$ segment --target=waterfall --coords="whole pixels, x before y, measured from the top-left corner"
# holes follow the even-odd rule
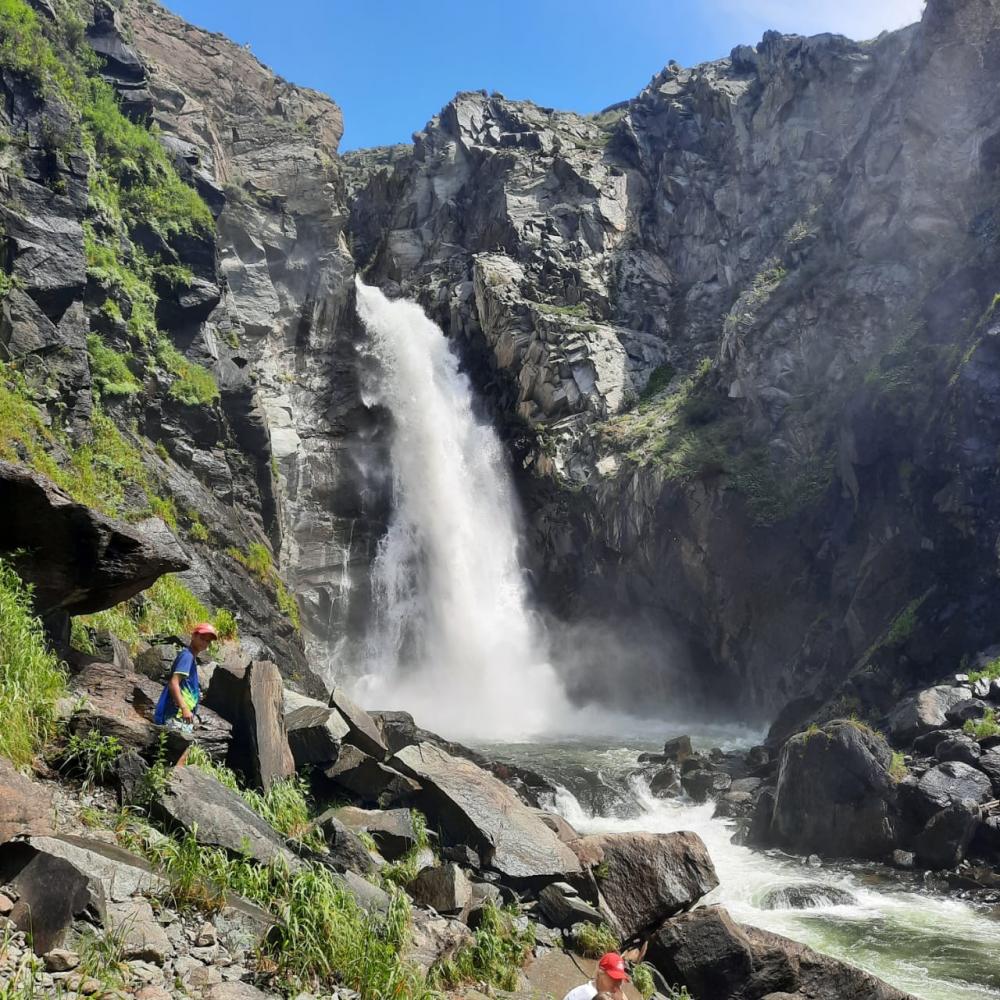
[[[523,569],[519,561],[520,515],[503,448],[494,430],[474,415],[472,389],[442,331],[412,301],[392,300],[356,279],[359,316],[367,329],[380,372],[369,401],[383,405],[394,418],[391,450],[393,505],[390,523],[371,568],[375,607],[367,641],[365,671],[357,692],[367,706],[411,710],[419,724],[453,737],[507,738],[544,732],[567,711],[561,687],[548,660],[544,633],[530,608]]]

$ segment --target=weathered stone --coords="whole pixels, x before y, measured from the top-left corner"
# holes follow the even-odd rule
[[[349,870],[364,873],[371,871],[374,865],[371,855],[356,834],[341,822],[337,817],[338,808],[333,808],[318,816],[314,823],[323,833],[329,849],[329,854],[325,859],[328,864],[336,870],[342,872]]]
[[[46,477],[24,468],[0,460],[0,508],[5,512],[0,527],[0,554],[12,555],[20,576],[32,584],[34,605],[42,614],[58,610],[74,615],[100,611],[122,602],[150,586],[163,574],[188,569],[188,560],[160,521],[158,532],[150,521],[131,524],[115,521],[75,501]]]
[[[604,924],[604,916],[595,908],[581,899],[576,889],[564,882],[555,882],[543,888],[539,894],[539,906],[548,923],[555,928],[568,929],[579,923]]]
[[[233,749],[231,755],[234,765],[257,787],[267,790],[277,781],[291,777],[295,772],[295,766],[284,725],[283,700],[283,681],[276,665],[268,661],[260,660],[251,663],[246,672],[238,716],[233,725]]]
[[[982,771],[961,762],[949,761],[930,769],[920,778],[911,801],[918,815],[925,820],[952,804],[965,800],[981,803],[988,801],[992,795],[992,786],[989,778]]]
[[[560,840],[567,844],[571,844],[575,840],[579,839],[580,835],[561,815],[543,810],[537,810],[536,813],[543,823],[556,833]]]
[[[43,785],[21,774],[5,758],[0,758],[0,844],[20,834],[29,833],[44,835],[51,833],[54,816],[54,805],[51,794]]]
[[[667,740],[664,746],[663,754],[668,760],[679,764],[692,755],[693,752],[690,737],[685,735]]]
[[[924,690],[905,699],[894,709],[889,718],[890,735],[894,742],[900,743],[912,740],[924,734],[945,728],[947,723],[946,713],[955,705],[968,698],[968,688],[945,685],[941,685]]]
[[[318,703],[312,706],[306,705],[284,716],[284,723],[296,769],[312,764],[324,765],[337,760],[342,740],[350,733],[350,728],[337,710]]]
[[[468,761],[453,757],[437,747],[426,743],[403,748],[392,759],[393,766],[417,780],[423,788],[420,800],[433,828],[440,828],[446,842],[471,844],[485,864],[513,880],[546,879],[579,871],[579,863],[571,850],[506,786],[490,774]]]
[[[324,775],[339,788],[348,792],[364,804],[385,809],[407,804],[413,801],[420,790],[420,786],[416,781],[385,765],[351,744],[342,744],[336,761],[324,770]]]
[[[453,862],[436,867],[426,868],[420,872],[409,888],[410,894],[416,903],[432,908],[442,914],[450,915],[461,914],[466,910],[472,900],[472,887],[464,872]]]
[[[119,936],[125,960],[138,960],[162,965],[174,950],[167,934],[157,921],[148,902],[141,898],[132,898],[121,902],[109,902],[107,906],[108,930]]]
[[[413,911],[413,918],[409,931],[409,940],[402,950],[401,956],[404,961],[410,962],[426,972],[436,965],[453,957],[455,953],[471,942],[472,934],[468,927],[459,920],[433,915],[419,909]]]
[[[850,721],[835,721],[814,732],[802,733],[788,740],[782,749],[770,836],[771,842],[800,853],[815,853],[825,856],[884,858],[896,845],[901,822],[894,783],[889,773],[892,754],[883,737]]]
[[[991,781],[994,797],[1000,798],[1000,750],[994,749],[982,754],[976,761],[974,766],[984,773]]]
[[[724,1000],[791,995],[819,1000],[914,1000],[910,996],[885,984],[868,973],[778,935],[735,923],[724,908],[712,905],[680,916],[667,922],[651,939],[646,957],[669,982],[686,986],[692,996]]]
[[[914,839],[913,847],[919,863],[935,869],[953,868],[963,860],[979,823],[979,813],[975,802],[967,800],[951,801],[947,806],[930,818],[924,828]]]
[[[695,833],[682,832],[669,834],[629,833],[592,835],[582,838],[572,845],[582,863],[591,867],[603,899],[617,920],[624,938],[629,938],[655,927],[668,917],[687,909],[718,885],[718,879],[704,843]]]
[[[42,956],[47,971],[51,973],[68,972],[78,967],[80,963],[80,957],[78,953],[56,947]]]
[[[986,713],[990,707],[986,702],[978,698],[967,698],[951,706],[945,714],[947,721],[953,725],[962,726],[966,722],[980,720]]]
[[[934,755],[940,762],[957,761],[976,767],[982,752],[977,742],[965,734],[947,738],[938,743],[934,750]]]
[[[338,687],[331,694],[329,704],[331,708],[335,708],[345,720],[350,729],[348,740],[361,750],[379,761],[385,760],[389,753],[377,726],[371,716],[357,705],[342,688]]]
[[[187,832],[195,834],[200,844],[221,847],[238,855],[245,855],[264,864],[280,858],[294,868],[299,864],[298,859],[286,848],[284,839],[239,796],[222,785],[213,777],[193,767],[181,767],[173,771],[166,789],[157,801],[157,809],[166,821]]]
[[[663,796],[676,794],[680,788],[677,769],[673,765],[668,765],[659,771],[650,779],[649,786],[651,793],[657,796]]]
[[[732,781],[731,777],[726,773],[696,769],[685,773],[681,776],[681,784],[685,792],[696,802],[705,802],[710,796],[714,797],[725,793],[731,785]]]
[[[398,859],[416,846],[417,840],[411,813],[407,809],[381,810],[365,810],[354,807],[343,807],[335,810],[333,814],[337,820],[354,833],[366,832],[372,836],[381,854],[388,860]]]

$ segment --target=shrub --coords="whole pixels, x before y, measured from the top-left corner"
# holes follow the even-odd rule
[[[234,639],[238,637],[238,624],[234,615],[226,609],[219,609],[214,616],[214,624],[220,640]]]
[[[986,664],[982,670],[972,671],[968,674],[970,682],[974,683],[982,679],[986,679],[991,680],[996,679],[1000,679],[1000,657],[997,657]]]
[[[655,368],[650,375],[646,385],[639,395],[639,401],[648,401],[666,389],[676,374],[676,368],[668,362],[664,362]]]
[[[167,371],[176,376],[169,389],[170,396],[188,406],[208,406],[219,398],[219,389],[213,375],[205,368],[186,359],[166,337],[162,336],[157,341],[157,358]]]
[[[988,709],[980,720],[967,720],[963,727],[963,731],[977,740],[982,740],[1000,734],[1000,724],[997,719],[996,710]]]
[[[111,775],[114,765],[123,752],[123,747],[118,737],[102,735],[99,730],[91,730],[85,734],[73,733],[59,756],[61,768],[80,777],[85,790],[97,784],[104,784]]]
[[[644,1000],[649,1000],[656,991],[655,983],[651,969],[649,965],[645,963],[638,963],[633,968],[631,972],[631,976],[633,984]]]
[[[610,951],[617,951],[619,944],[618,938],[606,924],[583,923],[577,930],[574,936],[574,946],[579,953],[585,957],[596,958]]]
[[[418,866],[421,854],[429,847],[426,820],[423,814],[417,810],[411,810],[412,821],[415,834],[415,844],[404,856],[391,863],[385,865],[379,872],[384,885],[393,885],[406,889],[413,883],[419,872]]]
[[[87,339],[88,351],[92,378],[97,391],[97,398],[134,395],[140,390],[141,384],[128,367],[126,358],[132,355],[124,356],[108,347],[98,333],[91,333]]]
[[[66,693],[66,678],[63,668],[46,646],[42,625],[32,612],[30,590],[8,563],[0,558],[0,721],[0,756],[6,757],[19,767],[27,766],[43,746],[55,735],[57,718],[56,704]]]
[[[897,782],[902,781],[909,773],[905,762],[904,753],[897,751],[893,752],[891,762],[889,768],[889,774],[892,779]]]

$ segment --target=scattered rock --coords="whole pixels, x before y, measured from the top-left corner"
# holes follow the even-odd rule
[[[778,887],[767,892],[760,902],[760,907],[767,910],[784,909],[807,909],[833,906],[852,905],[857,901],[851,893],[841,888],[821,883],[811,883]]]
[[[388,808],[407,804],[413,801],[421,789],[417,782],[380,762],[351,744],[343,744],[335,762],[324,771],[324,775],[337,786],[344,789],[367,805]]]
[[[946,718],[949,723],[961,727],[966,721],[977,721],[984,716],[990,707],[985,701],[977,698],[968,698],[953,705],[946,713]]]
[[[57,948],[49,951],[42,956],[46,970],[51,973],[69,972],[78,967],[80,963],[80,956],[75,952],[64,949]]]
[[[667,765],[659,771],[650,779],[649,787],[652,794],[661,797],[676,794],[679,790],[678,773],[674,765]]]
[[[993,749],[981,755],[974,765],[987,776],[991,781],[994,797],[1000,797],[1000,750]]]
[[[930,818],[925,827],[914,839],[913,845],[918,861],[922,864],[935,869],[953,868],[961,862],[975,834],[979,821],[979,814],[975,801],[951,801],[947,806]]]
[[[602,896],[618,923],[624,939],[640,934],[660,924],[664,919],[689,908],[719,884],[705,845],[695,833],[681,832],[668,834],[630,833],[593,835],[582,838],[573,845],[581,862],[590,867]]]
[[[148,901],[142,898],[134,898],[121,902],[109,902],[107,909],[108,929],[120,936],[124,959],[149,962],[162,966],[173,951],[171,942],[155,917]]]
[[[910,741],[923,734],[946,728],[947,719],[946,714],[952,707],[968,698],[968,689],[960,686],[939,685],[912,695],[901,701],[889,716],[890,735],[894,743],[904,743]]]
[[[371,871],[374,866],[370,853],[355,833],[344,825],[337,817],[338,808],[333,808],[320,815],[314,822],[323,833],[329,849],[329,854],[324,860],[328,865],[341,872],[351,870],[363,873]]]
[[[559,838],[563,843],[570,844],[579,838],[580,834],[560,815],[542,810],[536,810],[536,814],[543,823],[556,833]],[[478,864],[472,864],[471,867],[478,867]]]
[[[956,736],[951,736],[938,743],[932,755],[942,762],[957,761],[976,767],[982,752],[977,742],[967,735],[963,734]]]
[[[354,833],[367,832],[372,836],[381,854],[388,860],[396,860],[416,846],[417,840],[412,818],[411,811],[404,809],[382,811],[378,810],[365,810],[354,807],[341,807],[334,812],[334,816],[346,827]]]
[[[442,914],[452,915],[464,913],[472,901],[472,887],[464,872],[455,863],[448,863],[440,866],[427,868],[420,872],[409,888],[410,894],[416,903],[429,907]]]
[[[992,786],[990,780],[982,771],[967,764],[956,761],[949,761],[930,769],[921,777],[909,799],[919,816],[925,820],[954,803],[967,799],[980,804],[987,801],[992,797]]]
[[[705,770],[700,768],[681,774],[681,784],[685,792],[696,802],[704,802],[710,797],[721,795],[728,790],[732,782],[731,776],[723,772]]]
[[[304,705],[285,715],[285,724],[289,744],[297,769],[312,764],[328,764],[337,760],[342,740],[350,733],[350,728],[338,711],[317,702],[311,705]]]
[[[576,889],[564,882],[555,882],[543,888],[539,894],[539,906],[548,923],[555,928],[568,929],[579,923],[603,924],[604,916],[595,908],[581,899]]]
[[[915,866],[916,860],[916,856],[914,852],[897,849],[892,852],[891,859],[893,866],[903,869],[911,869]]]
[[[426,911],[414,910],[410,930],[410,938],[408,944],[404,946],[401,957],[426,972],[436,965],[454,956],[457,951],[472,941],[471,930],[461,921],[431,914]]]
[[[356,704],[342,688],[336,687],[330,697],[329,706],[336,709],[345,720],[350,730],[348,740],[364,752],[378,761],[383,761],[390,755],[374,719]]]
[[[690,737],[686,734],[678,737],[667,740],[664,745],[663,756],[669,761],[679,764],[692,755],[693,751]]]
[[[268,791],[276,781],[295,775],[295,766],[284,725],[283,700],[283,681],[276,665],[267,660],[258,660],[250,663],[245,672],[237,716],[233,721],[233,750],[231,756],[234,767],[243,772],[250,781],[258,787]],[[213,686],[218,682],[213,677]]]
[[[54,804],[50,793],[44,786],[19,773],[8,760],[0,757],[0,845],[19,834],[32,833],[39,835],[51,834],[54,815]]]

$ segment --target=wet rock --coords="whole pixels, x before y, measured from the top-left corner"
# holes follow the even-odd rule
[[[305,705],[284,716],[288,740],[296,768],[301,768],[310,764],[328,764],[337,760],[342,741],[350,731],[346,722],[337,710],[329,708],[317,702],[313,705]]]
[[[982,752],[977,742],[965,734],[958,736],[950,737],[943,740],[935,747],[933,755],[941,762],[957,761],[976,767]]]
[[[765,910],[786,909],[808,909],[834,906],[853,905],[856,901],[855,897],[849,892],[838,887],[821,883],[804,884],[784,886],[768,891],[761,900],[760,907]]]
[[[1000,750],[994,749],[982,754],[975,762],[975,766],[989,778],[991,783],[994,797],[1000,798]]]
[[[537,810],[536,814],[543,823],[556,833],[559,838],[563,843],[570,844],[579,838],[580,834],[560,815],[542,810]],[[479,867],[475,865],[472,867]]]
[[[351,744],[343,744],[335,762],[325,769],[323,773],[334,785],[348,792],[366,805],[388,808],[407,804],[413,801],[421,790],[419,783],[382,763]]]
[[[286,848],[284,838],[246,804],[240,796],[226,788],[213,777],[192,767],[181,767],[173,771],[166,789],[157,801],[157,810],[164,820],[176,827],[195,835],[199,843],[223,848],[238,855],[245,855],[261,863],[281,859],[294,868],[298,866],[298,859]]]
[[[664,745],[663,754],[667,760],[679,764],[692,755],[693,751],[690,736],[683,735],[666,741]]]
[[[946,713],[956,705],[968,698],[968,689],[960,686],[939,685],[910,696],[902,701],[891,713],[889,719],[890,736],[895,743],[906,743],[926,733],[945,728],[947,722]]]
[[[920,778],[915,790],[909,797],[912,807],[921,818],[925,820],[953,804],[966,800],[981,804],[992,797],[992,786],[990,780],[982,771],[960,762],[951,761],[939,765],[929,770]]]
[[[891,858],[891,862],[894,867],[905,869],[911,869],[915,866],[916,860],[916,856],[914,852],[897,849],[892,852]]]
[[[651,793],[659,797],[677,794],[680,789],[677,770],[674,766],[668,765],[660,770],[650,779],[649,786]]]
[[[555,882],[543,888],[538,897],[539,906],[547,922],[553,927],[565,930],[581,923],[603,924],[605,918],[598,910],[583,900],[576,889],[564,882]]]
[[[417,840],[412,818],[411,811],[405,809],[385,810],[365,810],[354,807],[342,807],[334,811],[333,815],[346,827],[354,833],[367,832],[372,836],[381,854],[388,860],[398,859],[416,846]]]
[[[633,833],[593,835],[581,838],[573,846],[582,864],[590,867],[600,893],[619,925],[623,937],[629,938],[656,926],[668,917],[691,907],[719,883],[705,844],[696,834],[683,832],[668,834]]]
[[[681,777],[681,784],[685,792],[696,802],[704,802],[710,797],[714,797],[725,793],[729,788],[732,782],[731,776],[723,772],[714,772],[701,769],[685,772]]]
[[[20,575],[33,586],[34,607],[43,615],[58,610],[73,615],[101,611],[122,602],[150,586],[163,574],[188,569],[189,561],[161,520],[156,519],[130,524],[116,521],[74,501],[50,480],[22,466],[0,461],[0,508],[5,512],[0,527],[0,554],[11,556]]]
[[[772,836],[771,832],[776,794],[776,789],[767,786],[759,792],[752,809],[750,822],[746,834],[746,843],[753,846],[765,846],[771,843]]]
[[[347,739],[362,751],[379,761],[384,761],[390,753],[373,718],[356,704],[343,689],[338,687],[332,692],[329,702],[330,707],[336,709],[345,720],[350,730]]]
[[[485,865],[514,880],[551,879],[579,871],[579,862],[571,850],[505,785],[492,775],[468,761],[453,757],[437,747],[426,743],[402,748],[391,760],[392,765],[419,782],[423,790],[419,800],[433,828],[441,830],[445,843],[466,843],[477,851]]]
[[[32,833],[38,835],[46,835],[52,832],[55,809],[51,794],[45,787],[18,772],[9,761],[0,756],[0,845],[19,834]]]
[[[937,746],[945,740],[962,737],[964,734],[961,729],[950,728],[952,729],[938,729],[924,734],[913,740],[913,750],[920,754],[933,756]]]
[[[722,795],[717,801],[714,816],[725,818],[736,818],[748,815],[753,805],[753,796],[748,792],[734,792],[730,791]]]
[[[816,853],[830,857],[884,858],[896,845],[901,825],[895,785],[889,774],[892,753],[881,735],[849,721],[834,721],[817,730],[799,734],[787,741],[781,752],[773,815],[769,835],[772,843],[800,853]]]
[[[374,866],[371,855],[358,836],[337,818],[338,809],[334,808],[326,811],[314,820],[315,824],[323,833],[329,849],[329,855],[323,860],[338,872],[353,871],[364,873],[370,872]]]
[[[922,831],[914,838],[913,847],[918,860],[921,864],[936,869],[953,868],[963,860],[979,823],[979,811],[975,802],[968,800],[960,800],[952,802],[939,812],[932,816]]]
[[[685,985],[693,996],[724,1000],[790,995],[820,1000],[914,1000],[910,996],[885,984],[868,973],[778,935],[736,923],[722,906],[709,906],[669,920],[651,939],[646,957],[669,982]]]
[[[426,868],[421,871],[409,888],[410,895],[418,904],[429,907],[442,914],[453,915],[464,913],[472,901],[472,886],[462,869],[453,862],[439,866]]]
[[[732,793],[755,793],[762,784],[762,779],[757,777],[746,777],[733,780],[729,790]]]

